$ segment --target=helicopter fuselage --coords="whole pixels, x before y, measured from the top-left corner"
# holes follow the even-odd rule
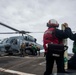
[[[27,35],[29,36],[16,36],[5,39],[1,42],[0,47],[0,51],[2,51],[6,52],[7,51],[9,53],[20,53],[21,44],[24,43],[29,45],[30,44],[35,44],[36,46],[36,39],[31,36]]]

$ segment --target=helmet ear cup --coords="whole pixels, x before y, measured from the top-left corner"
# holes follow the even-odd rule
[[[59,24],[56,26],[59,27]]]
[[[50,26],[47,22],[47,27],[51,27]]]

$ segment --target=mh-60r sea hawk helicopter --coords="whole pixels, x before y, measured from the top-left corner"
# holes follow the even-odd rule
[[[40,49],[43,49],[43,46],[39,44],[36,41],[37,41],[37,39],[30,35],[28,35],[27,33],[32,33],[32,32],[28,32],[28,31],[21,31],[16,29],[5,24],[0,22],[0,25],[4,26],[6,27],[9,28],[17,32],[4,32],[4,33],[0,33],[0,34],[16,34],[19,33],[19,34],[22,34],[22,36],[13,36],[13,37],[6,38],[0,43],[0,54],[1,52],[8,52],[9,55],[11,53],[11,54],[14,54],[14,53],[20,53],[20,48],[21,48],[21,45],[22,43],[28,44],[26,46],[30,44],[33,44],[39,47]],[[39,32],[35,32],[35,33],[39,33]],[[24,34],[25,34],[25,37]],[[41,32],[40,33],[41,33]]]

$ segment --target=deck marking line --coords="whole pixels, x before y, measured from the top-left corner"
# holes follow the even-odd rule
[[[46,61],[39,63],[39,65],[42,65],[46,63]]]
[[[18,71],[11,70],[2,68],[0,68],[0,71],[5,72],[12,73],[13,74],[24,75],[37,75],[35,74],[31,74]]]

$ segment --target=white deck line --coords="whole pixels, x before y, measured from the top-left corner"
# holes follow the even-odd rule
[[[25,72],[16,71],[8,69],[0,68],[0,71],[9,73],[21,75],[36,75],[36,74],[24,73]]]
[[[44,62],[39,63],[39,65],[42,65],[46,63],[46,61],[42,61]]]

